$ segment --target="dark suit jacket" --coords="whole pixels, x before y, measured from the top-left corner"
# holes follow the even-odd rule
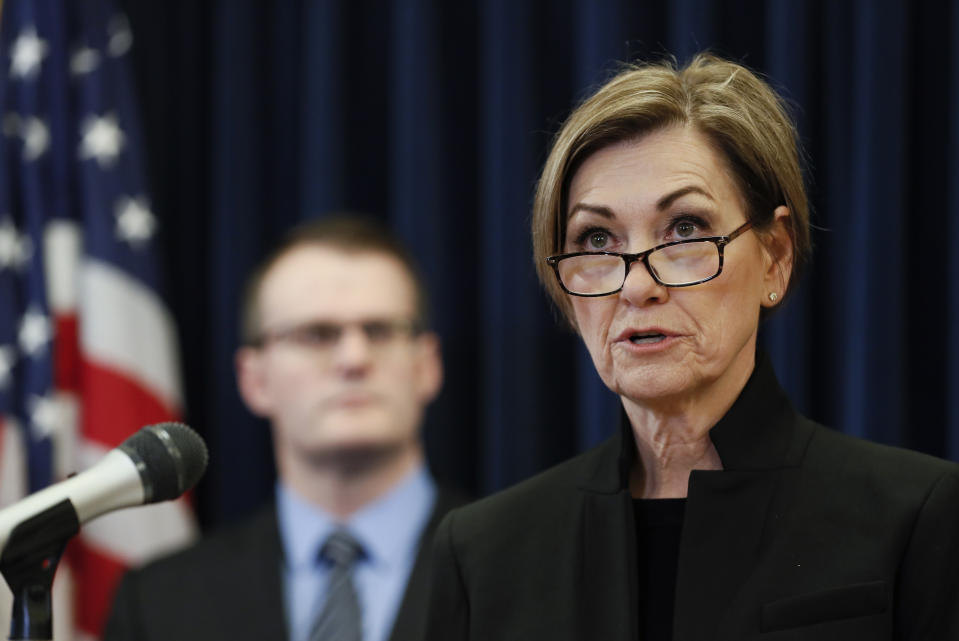
[[[959,641],[959,466],[932,457],[854,439],[822,427],[797,414],[779,387],[767,359],[760,358],[755,372],[735,404],[710,433],[725,470],[692,472],[679,551],[674,623],[674,641],[899,640]],[[499,494],[449,513],[435,536],[434,578],[427,641],[634,641],[639,638],[637,608],[638,592],[635,526],[627,479],[636,454],[632,434],[626,426],[618,436],[593,450]]]
[[[287,638],[281,575],[282,548],[274,505],[270,506],[242,524],[203,540],[193,547],[127,574],[118,588],[112,612],[105,630],[105,641],[281,641]],[[464,502],[454,493],[440,488],[433,512],[427,525],[393,629],[391,641],[419,640],[423,636],[430,570],[430,541],[440,519],[448,510]]]

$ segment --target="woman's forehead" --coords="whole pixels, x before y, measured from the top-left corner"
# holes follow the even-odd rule
[[[640,139],[616,143],[598,150],[583,161],[571,180],[566,206],[565,216],[569,218],[580,212],[600,214],[625,210],[640,210],[651,213],[665,211],[678,202],[722,203],[733,200],[740,200],[737,186],[731,178],[724,159],[702,135],[689,128],[673,128],[648,134]]]

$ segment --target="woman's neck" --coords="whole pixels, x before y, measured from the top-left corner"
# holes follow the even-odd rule
[[[622,396],[623,405],[631,426],[637,451],[637,461],[630,473],[630,491],[635,498],[681,498],[687,496],[689,476],[692,470],[723,470],[722,461],[709,436],[710,430],[728,411],[738,397],[752,372],[750,368],[682,399],[670,399],[654,405],[647,402],[640,403]]]
[[[630,476],[630,491],[635,498],[681,498],[687,495],[689,474],[693,469],[708,470],[722,470],[722,462],[708,435],[708,429],[686,423],[682,424],[677,421],[662,421],[648,420],[640,424],[631,418],[638,457]]]

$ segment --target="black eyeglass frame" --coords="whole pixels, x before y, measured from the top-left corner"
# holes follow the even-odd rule
[[[722,273],[724,262],[724,247],[753,227],[752,221],[747,221],[727,235],[673,241],[656,246],[639,253],[601,252],[577,252],[547,256],[545,261],[552,266],[557,280],[564,292],[570,295],[582,297],[599,297],[612,295],[621,291],[629,274],[630,266],[633,262],[641,261],[654,281],[665,287],[688,287],[704,283],[714,279]],[[669,284],[662,281],[656,274],[654,269],[650,266],[648,258],[655,251],[674,246],[702,242],[711,242],[716,245],[719,256],[719,264],[717,272],[710,277],[693,282],[680,284]],[[623,259],[625,263],[625,268],[623,281],[617,289],[608,292],[595,294],[586,294],[571,292],[563,283],[559,270],[559,262],[565,259],[584,255],[594,255],[617,256]]]

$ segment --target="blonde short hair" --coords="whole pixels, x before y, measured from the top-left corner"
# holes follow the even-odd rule
[[[789,233],[793,248],[793,283],[806,262],[810,250],[809,209],[800,166],[798,134],[781,97],[764,81],[744,66],[703,52],[682,69],[670,62],[634,65],[617,74],[573,111],[558,133],[538,182],[532,217],[532,236],[537,273],[547,292],[569,321],[573,321],[568,295],[563,292],[544,258],[561,252],[565,241],[567,194],[570,181],[584,160],[600,149],[618,142],[637,139],[649,132],[672,126],[691,126],[708,138],[726,160],[746,205],[748,218],[759,234],[772,223],[775,208],[783,204],[790,209]]]

